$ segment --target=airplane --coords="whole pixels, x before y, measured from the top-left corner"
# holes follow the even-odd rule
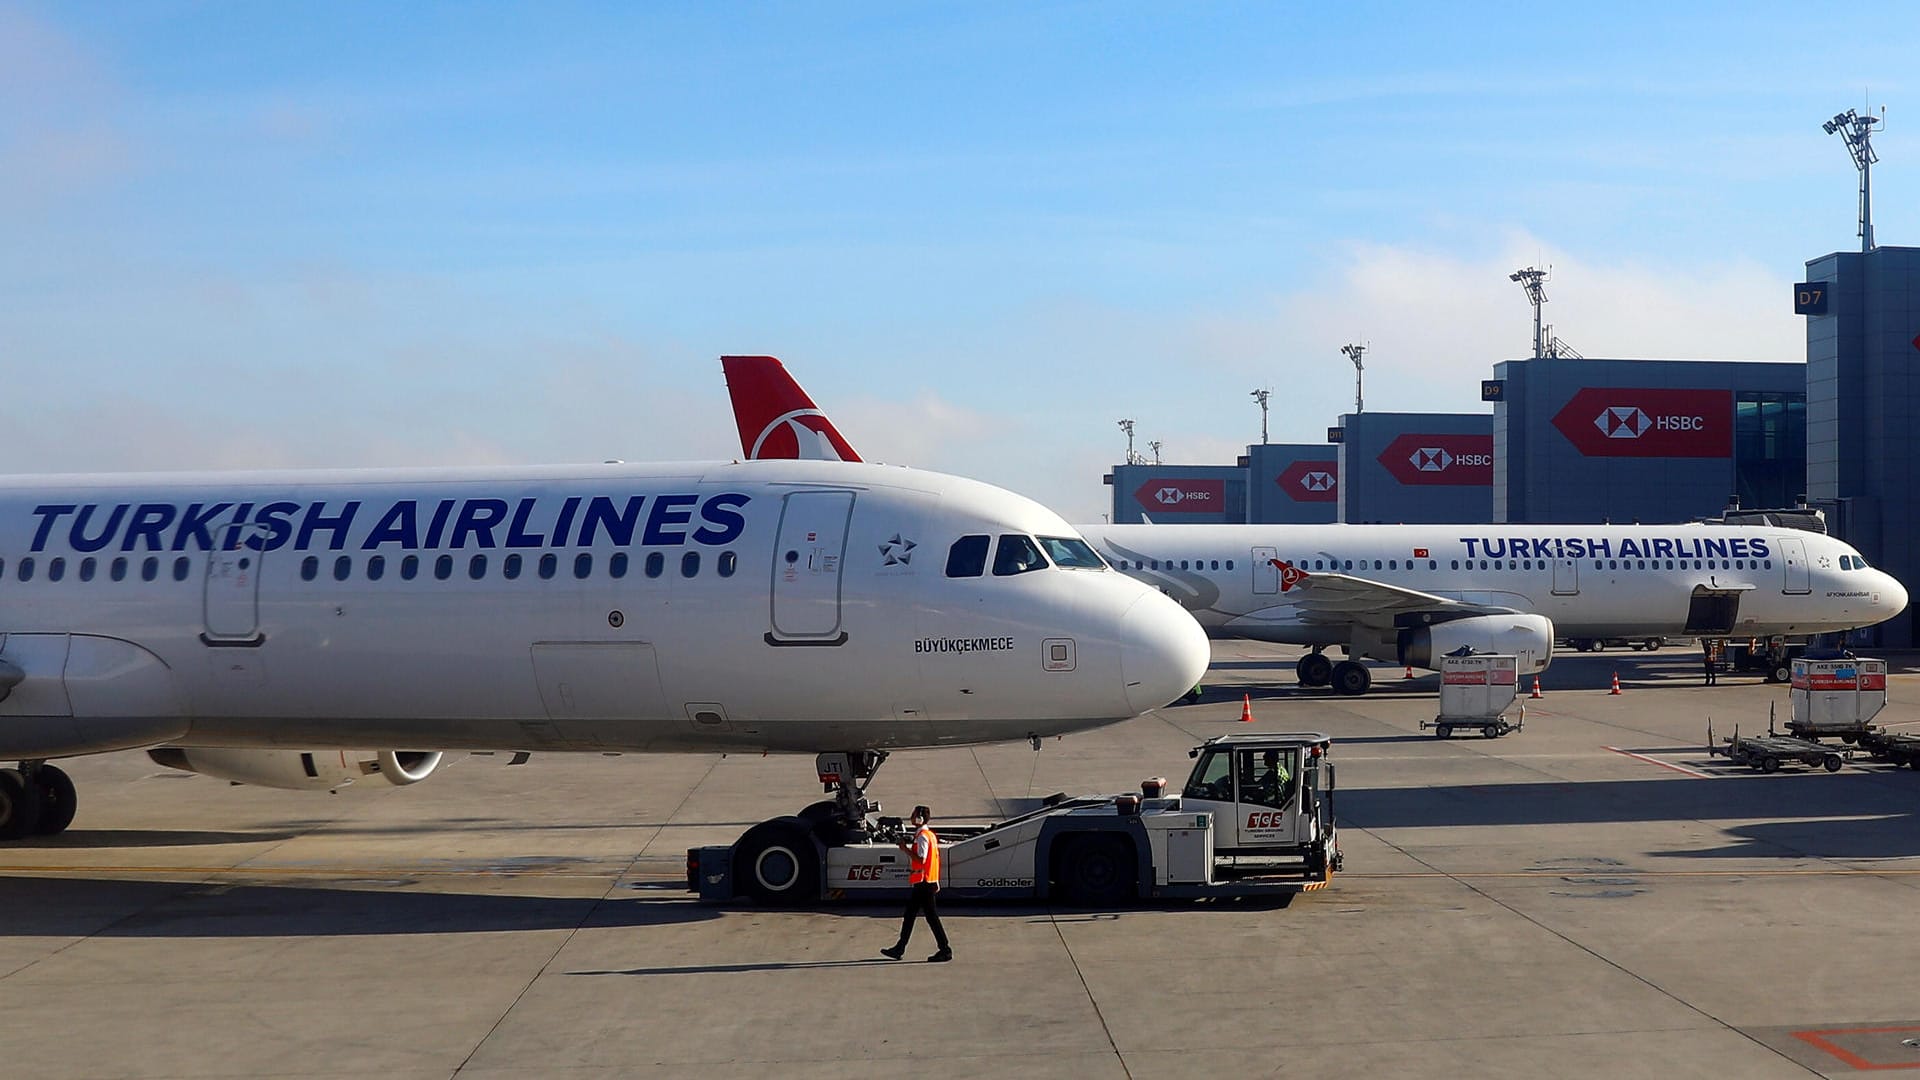
[[[1439,656],[1464,648],[1518,655],[1525,675],[1545,670],[1557,639],[1686,637],[1778,639],[1853,629],[1878,623],[1906,609],[1907,589],[1837,538],[1788,528],[1710,525],[1353,525],[1099,524],[1080,530],[1112,566],[1176,598],[1213,637],[1251,639],[1309,647],[1295,667],[1300,684],[1358,696],[1372,687],[1366,658],[1433,670]],[[747,422],[804,411],[818,447],[852,447],[773,357],[725,357],[723,362],[744,446],[768,456],[782,446]],[[1322,652],[1337,645],[1346,655],[1338,664]]]
[[[1001,488],[936,473],[862,463],[775,460],[721,463],[18,477],[0,479],[0,756],[20,767],[0,770],[0,841],[61,832],[72,822],[79,797],[57,758],[148,747],[158,763],[240,782],[329,790],[356,776],[414,784],[438,767],[438,752],[361,749],[423,745],[448,750],[643,752],[819,752],[845,764],[805,819],[854,826],[871,809],[859,795],[889,750],[1051,737],[1129,719],[1179,698],[1204,674],[1210,649],[1196,622],[1168,597],[1110,569],[1058,514]]]

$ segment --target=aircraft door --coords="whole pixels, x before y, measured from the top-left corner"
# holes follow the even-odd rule
[[[1249,561],[1253,576],[1252,592],[1257,595],[1277,594],[1279,587],[1279,570],[1275,562],[1277,558],[1277,549],[1272,547],[1253,547]]]
[[[249,548],[243,542],[257,527],[242,523],[227,525],[218,532],[219,540],[208,553],[204,586],[203,614],[205,631],[201,638],[208,645],[257,645],[261,639],[258,623],[259,584],[263,553]]]
[[[1787,594],[1806,594],[1810,592],[1810,578],[1804,541],[1797,538],[1783,538],[1778,541],[1785,570],[1785,580],[1783,592]]]
[[[1554,559],[1552,594],[1570,596],[1579,594],[1578,579],[1578,561],[1570,558]]]
[[[845,548],[855,494],[847,491],[803,491],[785,496],[773,557],[771,599],[771,632],[765,636],[769,645],[841,645],[847,638],[841,627],[841,587]]]

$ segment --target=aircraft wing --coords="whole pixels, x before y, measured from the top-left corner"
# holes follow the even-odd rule
[[[1450,616],[1516,613],[1516,608],[1461,601],[1350,575],[1334,573],[1304,574],[1288,588],[1289,598],[1303,621],[1330,624],[1359,624],[1384,628],[1396,626],[1396,616],[1424,613],[1445,613]]]

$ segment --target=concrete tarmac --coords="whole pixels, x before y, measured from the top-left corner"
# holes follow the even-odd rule
[[[297,1077],[481,1078],[1034,1076],[1603,1077],[1841,1077],[1920,1064],[1920,771],[1856,761],[1834,774],[1791,767],[1767,776],[1704,753],[1705,730],[1764,729],[1770,702],[1786,713],[1786,689],[1736,675],[1702,688],[1696,650],[1568,655],[1555,661],[1521,731],[1496,740],[1426,734],[1439,679],[1375,667],[1376,693],[1354,701],[1294,688],[1291,649],[1222,642],[1202,701],[1054,743],[896,753],[871,791],[894,813],[926,801],[945,822],[993,820],[1053,791],[1128,791],[1149,774],[1183,781],[1192,744],[1236,729],[1244,692],[1261,730],[1321,730],[1333,735],[1346,874],[1285,907],[1218,903],[1093,912],[1024,905],[947,906],[956,963],[918,963],[934,946],[922,926],[902,964],[878,957],[897,932],[893,906],[790,912],[698,905],[682,889],[685,853],[819,798],[808,758],[739,756],[464,758],[420,786],[312,795],[239,787],[157,768],[137,753],[74,760],[81,816],[64,836],[0,849],[0,1050],[22,1076],[54,1078]],[[1920,731],[1920,671],[1898,656],[1886,722]]]

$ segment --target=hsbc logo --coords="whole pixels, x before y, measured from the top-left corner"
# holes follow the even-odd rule
[[[1154,501],[1164,506],[1178,505],[1189,500],[1210,501],[1213,494],[1204,490],[1189,490],[1171,486],[1158,489],[1153,496]]]
[[[1312,471],[1304,474],[1300,480],[1301,487],[1308,491],[1317,492],[1332,491],[1336,485],[1336,479],[1332,474],[1322,471]]]
[[[1454,462],[1454,456],[1443,448],[1422,447],[1418,449],[1408,459],[1415,469],[1422,472],[1441,472]]]
[[[1637,439],[1653,431],[1698,432],[1706,430],[1707,422],[1704,416],[1672,415],[1651,416],[1636,406],[1608,406],[1593,422],[1605,437],[1613,439]]]

